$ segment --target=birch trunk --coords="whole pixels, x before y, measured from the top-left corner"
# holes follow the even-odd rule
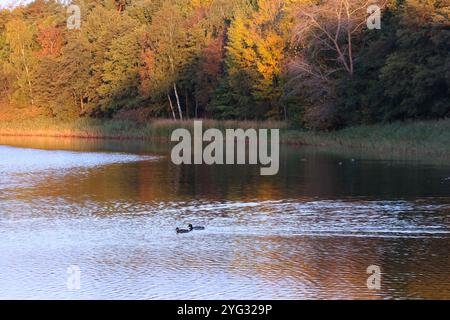
[[[167,95],[169,102],[170,107],[173,117],[174,120],[176,120],[176,116],[174,111],[172,101],[170,97],[170,94],[167,94]]]
[[[28,86],[29,87],[29,91],[32,107],[34,104],[34,96],[31,82],[30,77],[29,67],[28,66],[25,55],[25,48],[22,46],[21,50],[22,58],[26,73]]]
[[[181,108],[180,101],[178,94],[176,83],[173,84],[173,85],[176,98],[178,109],[181,121],[182,119],[183,121],[183,116]]]

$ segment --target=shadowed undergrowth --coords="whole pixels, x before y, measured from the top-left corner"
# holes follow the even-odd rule
[[[363,126],[355,126],[336,131],[323,133],[288,130],[283,133],[282,138],[285,142],[319,146],[338,151],[341,149],[352,149],[362,151],[366,154],[370,154],[377,158],[405,158],[426,160],[430,158],[438,158],[441,160],[450,160],[450,120],[410,122],[404,123],[399,122],[390,124]]]

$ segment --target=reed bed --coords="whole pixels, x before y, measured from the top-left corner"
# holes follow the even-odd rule
[[[341,130],[329,132],[318,132],[297,130],[289,127],[286,122],[266,121],[262,122],[254,121],[221,121],[208,119],[203,121],[203,130],[210,128],[216,128],[223,131],[228,128],[281,129],[281,142],[285,144],[314,146],[337,149],[342,148],[364,150],[383,155],[400,154],[413,157],[439,157],[450,158],[450,119],[442,120],[349,127]],[[39,118],[18,121],[0,121],[0,135],[11,136],[68,137],[98,139],[106,138],[113,139],[127,139],[158,140],[169,141],[172,131],[178,128],[185,128],[193,133],[193,120],[178,121],[167,119],[158,119],[143,123],[139,123],[129,120],[114,120],[80,119],[72,121],[59,121],[55,119]]]

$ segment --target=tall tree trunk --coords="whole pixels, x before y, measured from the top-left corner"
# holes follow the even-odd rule
[[[81,94],[80,99],[80,115],[84,115],[84,98]]]
[[[349,66],[349,72],[352,77],[353,75],[353,71],[354,67],[353,62],[353,57],[352,38],[352,33],[350,28],[349,26],[347,30],[348,46]],[[350,12],[349,3],[348,1],[344,3],[346,9],[347,19],[349,22],[350,20],[351,15]]]
[[[348,32],[348,46],[349,64],[349,72],[352,77],[353,75],[353,68],[354,70],[353,61],[352,42],[351,34],[349,30]]]
[[[174,91],[176,98],[178,109],[181,121],[182,119],[183,121],[183,117],[181,108],[180,101],[177,89],[176,82],[174,82],[173,85]],[[169,59],[172,72],[172,74],[175,78],[175,71],[173,59],[171,55],[168,56]]]
[[[29,72],[29,68],[26,60],[25,53],[25,48],[22,46],[21,50],[23,63],[25,68],[29,90],[30,97],[32,107],[34,104],[34,96],[31,81]]]
[[[173,85],[176,98],[178,109],[181,121],[182,119],[183,121],[183,116],[181,108],[180,101],[177,89],[176,83],[173,84]]]
[[[174,120],[176,120],[176,116],[174,110],[171,98],[169,92],[167,95],[169,102],[170,107],[173,117]]]

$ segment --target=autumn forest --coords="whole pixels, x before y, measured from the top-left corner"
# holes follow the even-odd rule
[[[70,3],[80,8],[80,28],[68,28],[69,3],[37,0],[26,5],[0,11],[0,113],[27,114],[30,110],[39,115],[58,119],[132,117],[142,120],[157,118],[189,119],[196,118],[251,120],[285,120],[301,128],[327,130],[359,124],[381,123],[411,119],[441,119],[449,116],[450,59],[449,54],[450,32],[450,8],[448,0],[150,0],[75,0]],[[368,28],[369,5],[377,5],[381,10],[379,28]]]

